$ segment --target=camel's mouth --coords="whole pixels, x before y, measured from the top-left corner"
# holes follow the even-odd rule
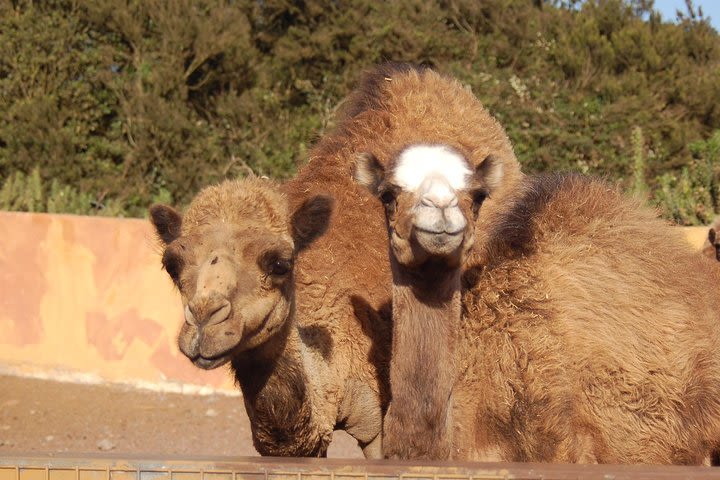
[[[196,357],[191,359],[192,363],[196,366],[202,369],[209,370],[217,368],[227,363],[230,359],[230,355],[222,355],[218,357],[208,358],[199,355]]]
[[[179,337],[178,344],[181,352],[197,367],[207,370],[218,368],[228,362],[231,358],[231,353],[237,345],[235,339],[236,335],[228,335],[232,330],[224,331],[225,335],[217,335],[207,331],[213,328],[213,325],[206,329],[200,329],[187,323],[185,323]]]
[[[458,251],[462,245],[464,237],[463,231],[453,232],[437,232],[424,230],[415,228],[415,237],[419,246],[427,253],[434,256],[446,256],[451,255]]]
[[[437,230],[427,229],[415,226],[416,233],[431,236],[443,236],[449,238],[464,234],[464,228],[453,230],[452,229],[448,230],[441,230],[443,229]]]

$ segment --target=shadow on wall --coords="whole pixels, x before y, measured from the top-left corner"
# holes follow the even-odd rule
[[[183,321],[180,299],[169,278],[161,269],[159,251],[149,222],[143,220],[0,212],[0,231],[4,232],[0,254],[0,358],[0,372],[61,380],[92,382],[108,381],[170,391],[202,392],[221,391],[236,393],[229,373],[223,368],[208,372],[197,369],[180,353],[175,343],[176,334]]]

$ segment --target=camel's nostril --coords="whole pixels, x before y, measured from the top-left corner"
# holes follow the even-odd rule
[[[194,315],[191,310],[188,304],[185,307],[184,314],[186,323],[187,323],[192,326],[197,327],[197,322]]]
[[[451,195],[436,195],[426,194],[421,199],[421,205],[427,207],[434,208],[442,210],[449,208],[457,207],[458,203],[457,196]]]
[[[223,303],[213,310],[211,312],[208,317],[207,325],[214,325],[222,322],[226,320],[230,315],[231,309],[231,305],[229,301],[225,300]]]
[[[214,325],[226,320],[230,316],[231,310],[231,303],[225,298],[211,294],[209,297],[204,295],[194,299],[186,306],[185,313],[185,321],[192,326],[199,328],[205,327],[209,325]]]

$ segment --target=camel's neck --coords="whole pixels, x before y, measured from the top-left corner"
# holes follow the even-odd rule
[[[241,388],[251,425],[255,447],[262,455],[285,456],[324,456],[330,439],[319,433],[314,416],[306,369],[303,361],[301,341],[294,321],[288,321],[284,330],[276,334],[271,340],[252,350],[239,355],[233,359],[232,366],[237,380]]]
[[[392,401],[386,422],[386,455],[404,458],[448,458],[450,452],[449,423],[451,393],[455,378],[453,355],[460,325],[461,310],[460,269],[434,268],[428,271],[408,270],[393,264],[393,341],[390,373]],[[397,432],[389,431],[396,428]]]

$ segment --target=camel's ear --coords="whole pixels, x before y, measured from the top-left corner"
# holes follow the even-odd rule
[[[715,251],[716,260],[720,261],[720,238],[718,238],[715,228],[710,228],[708,235],[708,239],[712,247],[714,247]]]
[[[353,179],[359,184],[365,187],[375,196],[379,195],[379,188],[383,181],[385,176],[385,172],[384,168],[373,154],[369,153],[361,153],[356,159],[353,170]]]
[[[319,195],[306,200],[291,216],[292,234],[296,252],[300,252],[326,232],[330,222],[330,217],[332,212],[333,200],[327,196]]]
[[[151,220],[156,230],[158,236],[166,246],[180,236],[182,221],[182,217],[176,210],[169,206],[160,204],[156,204],[151,206],[149,211]]]
[[[475,174],[476,178],[491,191],[498,187],[501,183],[504,172],[502,161],[498,158],[491,154],[484,159],[476,169]]]

